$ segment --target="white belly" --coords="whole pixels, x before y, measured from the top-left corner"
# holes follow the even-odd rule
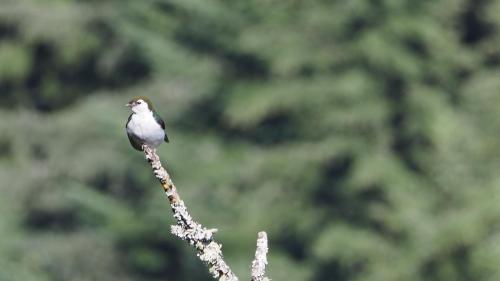
[[[165,135],[164,131],[161,127],[156,121],[151,113],[141,113],[139,114],[133,114],[127,126],[127,132],[134,135],[147,145],[151,146],[156,147],[161,144],[164,140]]]

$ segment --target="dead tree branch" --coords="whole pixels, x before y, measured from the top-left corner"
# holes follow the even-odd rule
[[[268,262],[267,261],[268,244],[266,232],[259,232],[258,234],[257,245],[255,254],[255,258],[252,263],[251,270],[251,281],[267,281],[270,279],[265,276],[265,270]]]
[[[197,255],[201,261],[202,261],[208,266],[210,274],[217,279],[227,281],[237,281],[238,279],[224,260],[221,249],[222,245],[214,241],[214,234],[218,229],[207,229],[200,224],[193,220],[184,203],[181,199],[174,184],[165,168],[163,168],[160,159],[155,150],[143,144],[143,150],[156,178],[159,180],[168,199],[177,225],[171,225],[171,231],[174,235],[187,242],[196,249]],[[267,252],[267,237],[265,232],[260,232],[257,244],[257,249],[255,259],[252,265],[252,280],[265,281],[264,273],[267,262],[266,256]],[[254,274],[254,264],[256,269]]]

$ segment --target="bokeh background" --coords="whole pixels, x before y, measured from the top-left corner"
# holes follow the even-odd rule
[[[242,279],[248,278],[258,230],[266,230],[270,238],[269,275],[273,280],[397,281],[500,280],[500,0],[314,0],[302,1],[244,0],[151,0],[145,1],[1,0],[0,11],[0,281],[183,280],[212,280],[194,254],[194,250],[168,233],[172,220],[167,202],[142,155],[130,147],[123,127],[130,111],[123,106],[133,95],[149,95],[167,124],[171,143],[158,149],[191,212],[206,227],[217,227],[227,261]]]

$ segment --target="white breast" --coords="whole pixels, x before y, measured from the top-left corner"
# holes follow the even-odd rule
[[[154,118],[152,112],[147,112],[143,113],[137,113],[132,115],[130,121],[127,125],[127,132],[134,135],[146,144],[151,146],[156,147],[161,144],[164,140],[165,135],[164,131]]]

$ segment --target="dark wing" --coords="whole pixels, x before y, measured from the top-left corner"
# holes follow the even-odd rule
[[[130,114],[126,123],[125,128],[127,128],[128,124],[129,123],[131,119],[133,114]]]
[[[160,125],[162,129],[163,129],[165,134],[164,139],[164,141],[168,143],[169,141],[169,139],[167,133],[165,129],[165,125],[164,121],[160,118],[158,114],[154,114],[154,116],[156,120]]]
[[[140,139],[131,134],[127,133],[127,135],[131,144],[133,147],[134,148],[139,151],[142,151],[142,143]]]
[[[127,135],[130,142],[134,149],[135,148],[137,150],[142,151],[142,143],[140,139],[133,135],[127,132]],[[132,117],[132,114],[131,114],[128,119],[125,127],[127,128],[127,126],[130,121]]]

